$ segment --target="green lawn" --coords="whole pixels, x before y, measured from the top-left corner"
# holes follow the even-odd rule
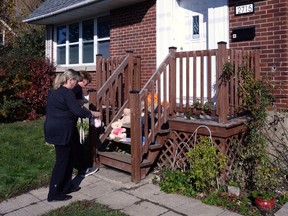
[[[41,120],[20,122],[5,124],[0,124],[0,138],[1,142],[0,159],[1,168],[0,171],[0,202],[4,201],[4,200],[27,192],[33,189],[49,185],[50,176],[55,160],[54,146],[45,144],[43,130],[44,119]],[[76,216],[96,215],[103,216],[123,216],[127,215],[119,211],[113,210],[97,203],[84,200],[75,202],[65,207],[57,209],[45,214],[47,216],[67,216],[71,215]]]
[[[6,124],[0,124],[0,138],[1,142],[0,161],[1,166],[0,173],[0,201],[26,192],[31,190],[48,184],[50,176],[51,170],[54,164],[54,150],[53,146],[45,144],[43,132],[43,120],[38,120],[36,121],[29,121]]]
[[[121,212],[118,210],[114,210],[110,209],[103,205],[96,203],[92,201],[86,201],[79,201],[71,203],[69,206],[66,206],[53,210],[46,214],[42,215],[43,216],[72,216],[70,215],[77,216],[127,216],[126,214]]]

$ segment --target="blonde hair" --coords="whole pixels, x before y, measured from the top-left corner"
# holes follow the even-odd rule
[[[59,88],[66,83],[67,83],[68,80],[71,79],[71,78],[76,80],[79,81],[81,80],[81,76],[80,76],[79,72],[72,69],[69,69],[67,70],[63,73],[59,73],[55,78],[53,84],[53,89],[55,90]]]

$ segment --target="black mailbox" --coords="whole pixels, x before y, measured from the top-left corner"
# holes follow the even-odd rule
[[[233,29],[232,30],[231,38],[232,42],[236,42],[243,41],[253,40],[255,36],[255,26],[250,26],[248,27],[244,27]]]

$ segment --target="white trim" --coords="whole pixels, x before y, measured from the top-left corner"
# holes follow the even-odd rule
[[[0,19],[0,22],[11,32],[14,36],[18,36],[17,35],[12,29],[4,20]]]
[[[156,5],[156,49],[157,67],[161,64],[164,58],[165,58],[169,51],[169,47],[173,46],[177,46],[176,42],[174,29],[175,21],[174,17],[175,12],[175,8],[177,3],[175,0],[157,0]]]
[[[78,67],[76,68],[83,67],[87,68],[94,67],[95,70],[96,58],[97,53],[98,55],[98,42],[101,41],[110,41],[110,37],[100,38],[100,40],[97,36],[97,27],[98,23],[97,19],[104,16],[108,16],[111,14],[103,14],[105,15],[94,18],[82,20],[80,20],[76,22],[72,22],[60,25],[55,25],[54,27],[53,48],[55,54],[54,55],[54,63],[59,70],[62,71],[62,68],[73,67],[73,68]],[[94,31],[93,42],[92,39],[93,45],[93,49],[94,55],[91,63],[83,63],[83,41],[82,36],[83,22],[87,20],[93,20],[94,26]],[[77,42],[69,43],[69,25],[75,23],[79,24],[79,41]],[[76,64],[69,64],[69,53],[70,51],[69,46],[72,45],[78,45],[79,49],[79,54],[78,58],[79,62]],[[57,44],[57,28],[62,26],[65,26],[67,32],[66,35],[66,39],[64,44]],[[61,47],[65,47],[65,54],[66,52],[65,64],[57,64],[57,48]]]
[[[45,38],[46,36],[45,43],[45,55],[48,60],[52,63],[54,62],[53,55],[53,27],[51,26],[46,26],[46,34]]]

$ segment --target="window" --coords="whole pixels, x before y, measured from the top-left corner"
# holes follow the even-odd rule
[[[65,64],[66,60],[66,40],[67,30],[66,26],[59,26],[57,29],[57,64]]]
[[[110,17],[108,16],[93,19],[87,20],[78,23],[73,23],[66,25],[57,26],[56,31],[56,41],[57,45],[56,58],[57,65],[68,65],[91,64],[95,63],[95,54],[101,54],[105,57],[109,57],[110,53]]]
[[[94,60],[94,39],[94,24],[93,26],[94,21],[93,20],[83,21],[82,33],[83,47],[83,63],[87,63],[95,61]]]
[[[98,52],[100,55],[101,53],[103,57],[109,57],[110,55],[110,48],[109,50],[110,44],[110,19],[107,15],[106,17],[102,17],[98,19],[97,33],[98,39],[98,45],[97,43]]]
[[[192,38],[194,39],[199,38],[199,15],[195,16],[193,16],[192,19],[192,32],[193,30],[192,34]]]

